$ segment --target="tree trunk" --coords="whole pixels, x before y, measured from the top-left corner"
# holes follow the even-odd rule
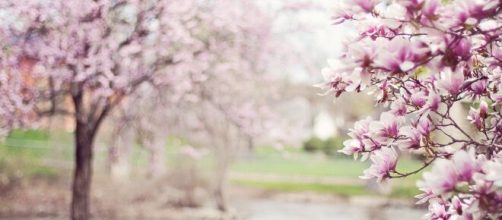
[[[130,173],[130,155],[133,148],[135,137],[135,133],[134,129],[129,126],[124,126],[126,127],[120,128],[114,132],[113,139],[112,143],[109,149],[109,165],[110,173],[113,179],[121,181],[129,177]]]
[[[162,177],[165,173],[165,137],[160,134],[154,133],[150,140],[144,140],[143,143],[145,147],[149,152],[150,155],[149,162],[148,174],[150,178],[157,178]]]
[[[94,133],[96,132],[90,129],[88,122],[83,122],[77,119],[75,135],[75,165],[72,194],[71,213],[71,220],[88,220],[90,217],[90,209],[89,205],[92,170],[93,145]]]
[[[217,156],[217,169],[216,174],[217,178],[216,181],[215,198],[217,207],[219,211],[225,212],[227,211],[226,190],[226,182],[228,166],[228,157],[225,153],[220,151],[218,155]]]

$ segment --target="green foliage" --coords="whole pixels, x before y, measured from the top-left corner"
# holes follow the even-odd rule
[[[324,141],[323,151],[326,155],[330,156],[334,156],[343,155],[337,152],[339,150],[343,148],[343,142],[342,138],[338,137],[331,137]]]
[[[332,137],[325,140],[322,140],[316,137],[312,137],[303,144],[303,150],[310,153],[319,152],[323,152],[325,155],[330,156],[338,156],[338,152],[337,151],[343,148],[343,139],[340,137]]]
[[[304,143],[303,148],[306,152],[317,152],[323,149],[324,145],[324,142],[320,139],[316,137],[312,137]]]

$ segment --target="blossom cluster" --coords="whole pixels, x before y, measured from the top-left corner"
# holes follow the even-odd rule
[[[368,118],[357,122],[349,134],[351,138],[344,143],[343,153],[364,159],[370,158],[372,164],[364,173],[363,178],[372,178],[382,181],[387,179],[404,177],[424,171],[423,180],[417,184],[423,193],[417,196],[421,202],[430,202],[428,219],[468,219],[499,218],[502,214],[502,116],[501,112],[502,102],[502,37],[502,0],[457,0],[451,1],[429,0],[348,0],[340,1],[333,18],[335,24],[345,23],[357,29],[358,36],[345,45],[342,55],[329,62],[329,66],[322,71],[325,81],[320,86],[329,94],[340,95],[346,92],[358,92],[367,91],[374,96],[379,104],[386,108],[378,120]],[[409,153],[422,155],[424,166],[412,171],[396,170],[400,155]],[[470,106],[469,112],[462,112],[463,106]]]

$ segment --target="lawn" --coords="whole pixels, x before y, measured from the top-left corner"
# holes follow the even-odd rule
[[[271,180],[256,178],[248,178],[244,179],[234,178],[230,180],[233,185],[259,188],[276,191],[309,191],[323,193],[331,193],[342,196],[359,195],[375,195],[376,193],[367,189],[358,178],[369,165],[367,162],[355,161],[351,158],[342,156],[328,157],[321,154],[310,154],[296,148],[287,148],[281,151],[270,147],[258,147],[250,158],[238,160],[232,165],[230,172],[234,174],[258,176],[263,175],[270,175],[278,178]],[[71,133],[48,134],[42,131],[30,130],[32,131],[13,131],[0,146],[0,173],[9,175],[22,176],[57,176],[59,170],[54,163],[62,162],[68,168],[72,167],[73,150]],[[409,198],[418,193],[415,187],[415,182],[422,175],[418,174],[405,179],[392,180],[393,189],[389,196],[394,197],[404,197]],[[134,146],[132,160],[134,167],[144,167],[147,162],[148,154],[139,146]],[[297,180],[310,179],[321,179],[325,178],[334,179],[354,180],[360,184],[339,184],[310,181],[293,181],[289,178],[280,179],[281,176],[288,177],[294,176]],[[175,167],[178,144],[172,144],[177,141],[169,140],[166,152],[168,167]],[[421,166],[419,162],[405,158],[400,161],[398,168],[401,172],[413,170]],[[102,166],[107,157],[105,148],[99,148],[96,154],[96,161]],[[211,159],[206,157],[201,161],[208,170]]]
[[[57,175],[55,169],[46,165],[44,158],[50,157],[52,151],[49,146],[49,134],[45,132],[36,130],[30,130],[26,131],[14,130],[10,134],[0,145],[0,172],[2,175],[22,177],[23,176],[47,176],[51,177]]]
[[[367,162],[354,161],[352,158],[340,156],[334,157],[328,157],[321,154],[310,154],[294,148],[286,150],[280,151],[265,147],[257,148],[255,153],[251,159],[241,160],[235,163],[232,167],[231,172],[239,174],[264,174],[278,176],[290,176],[310,178],[330,178],[353,179],[359,182],[358,178],[369,165]],[[343,196],[358,195],[373,195],[377,193],[371,191],[363,184],[331,184],[311,182],[292,182],[288,177],[284,181],[268,180],[233,179],[232,183],[238,185],[249,187],[253,187],[276,191],[310,191],[324,193],[331,193]],[[419,193],[415,186],[415,182],[421,177],[420,173],[404,179],[396,179],[392,180],[393,189],[389,196],[410,198]],[[400,161],[397,169],[402,172],[415,170],[421,166],[420,162],[407,158]]]

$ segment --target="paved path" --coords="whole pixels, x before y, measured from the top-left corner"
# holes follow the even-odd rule
[[[423,219],[424,210],[405,207],[375,207],[361,206],[339,203],[320,203],[312,202],[290,201],[280,201],[264,199],[256,199],[237,202],[233,204],[242,219],[247,220],[419,220]]]

